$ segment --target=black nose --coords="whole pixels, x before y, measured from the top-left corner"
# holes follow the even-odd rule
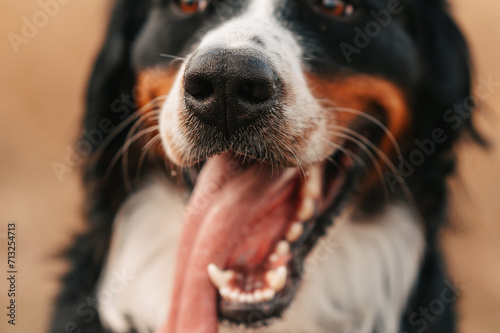
[[[187,65],[184,78],[185,100],[187,109],[208,125],[217,127],[228,138],[240,128],[250,125],[273,110],[279,102],[278,93],[279,78],[277,74],[262,56],[244,54],[242,51],[217,49],[203,52],[194,55]]]

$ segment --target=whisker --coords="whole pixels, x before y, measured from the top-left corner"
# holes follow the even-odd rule
[[[415,204],[414,198],[399,171],[393,163],[385,153],[380,149],[371,141],[366,137],[350,129],[343,126],[331,125],[337,129],[348,133],[361,140],[371,148],[382,160],[393,174],[396,178],[399,184],[407,199],[414,204]],[[337,132],[333,132],[337,134]]]
[[[329,126],[333,128],[333,129],[340,130],[355,137],[371,148],[377,155],[377,156],[381,158],[386,165],[390,168],[392,172],[398,172],[395,166],[386,154],[379,148],[368,138],[355,131],[348,128],[344,126],[338,125],[329,124]]]
[[[104,151],[111,143],[124,129],[138,118],[142,113],[147,112],[149,108],[155,107],[155,104],[162,99],[166,99],[166,96],[158,96],[150,101],[144,106],[130,115],[117,125],[113,131],[109,134],[97,148],[89,159],[89,164],[96,163],[101,156]]]
[[[350,108],[333,105],[330,109],[335,112],[342,112],[354,114],[364,118],[372,122],[380,128],[388,138],[391,142],[393,146],[396,151],[400,156],[402,155],[400,147],[396,139],[388,127],[384,125],[381,121],[369,114],[365,112],[358,110]],[[331,117],[318,117],[316,118],[320,118],[331,119]],[[326,101],[330,103],[332,101]]]
[[[125,141],[126,143],[141,125],[145,121],[151,118],[158,120],[158,115],[155,109],[147,112],[140,117],[131,127],[126,137]],[[132,191],[132,186],[128,170],[128,163],[129,151],[128,149],[124,151],[122,161],[122,174],[126,189],[130,192]]]
[[[161,133],[158,133],[143,146],[141,150],[142,151],[149,149],[157,140],[161,139]]]
[[[377,160],[373,154],[367,147],[367,146],[360,141],[353,137],[349,135],[342,133],[336,132],[332,132],[336,135],[352,142],[361,148],[371,161],[374,167],[383,187],[384,192],[387,201],[390,201],[390,197],[388,188],[386,183],[383,177],[383,173],[381,168]]]
[[[139,132],[132,137],[126,142],[124,144],[120,150],[116,153],[111,161],[105,174],[105,177],[109,177],[111,172],[115,166],[119,159],[127,149],[129,149],[132,144],[143,136],[149,133],[159,130],[159,126],[155,125],[145,129]]]
[[[138,161],[138,164],[136,172],[136,181],[139,180],[139,179],[144,161],[148,153],[154,145],[156,143],[160,143],[161,135],[162,134],[158,133],[143,146],[141,150],[141,154]]]
[[[304,169],[302,164],[293,150],[294,149],[289,149],[289,151],[292,155],[298,164],[299,168],[300,168],[303,178],[304,179],[306,179],[306,173]]]
[[[245,162],[248,156],[248,147],[245,147],[245,152],[243,156],[243,160],[242,164],[245,164]]]
[[[359,165],[364,168],[366,167],[366,163],[362,160],[362,158],[350,150],[344,147],[339,144],[332,142],[328,142],[331,146],[337,149],[347,155],[348,155],[351,160]],[[334,161],[329,157],[329,160],[335,164],[340,167],[340,165]]]
[[[186,58],[187,57],[182,57],[169,54],[162,53],[161,55],[160,53],[160,56],[173,59],[178,60],[182,60],[183,62]]]

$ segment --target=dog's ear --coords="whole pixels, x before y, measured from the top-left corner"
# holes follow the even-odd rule
[[[422,103],[420,110],[424,110],[416,122],[419,128],[423,130],[432,130],[439,127],[443,129],[450,139],[448,143],[452,144],[464,129],[478,142],[486,146],[486,143],[473,127],[471,114],[475,110],[474,99],[471,89],[472,82],[471,77],[472,69],[468,45],[460,29],[450,15],[448,4],[446,0],[417,0],[414,4],[416,8],[416,35],[417,43],[425,70],[423,84],[423,95],[419,97]],[[430,132],[420,132],[417,136],[429,137]],[[463,112],[457,114],[457,110],[463,110]]]
[[[117,0],[114,6],[107,32],[102,48],[97,58],[88,86],[86,100],[86,111],[83,122],[84,130],[82,140],[92,145],[92,152],[98,150],[100,145],[118,124],[124,120],[135,111],[135,107],[132,96],[132,90],[136,80],[131,61],[131,49],[134,41],[139,31],[145,22],[150,5],[150,0]],[[102,154],[101,160],[89,166],[86,172],[86,177],[99,176],[99,165],[109,163],[109,156]],[[109,151],[116,150],[114,146],[119,139],[110,144]]]
[[[421,50],[431,83],[438,93],[443,102],[448,104],[459,103],[463,102],[471,93],[471,74],[469,50],[466,42],[460,30],[452,18],[450,17],[448,5],[444,0],[418,0],[416,1],[419,30],[418,43]]]
[[[455,158],[452,149],[462,133],[470,134],[475,141],[484,144],[483,139],[477,133],[472,124],[472,115],[475,110],[474,100],[471,89],[471,65],[468,47],[464,36],[450,15],[447,3],[443,0],[404,0],[415,11],[407,23],[409,31],[413,35],[419,52],[422,71],[420,83],[414,99],[415,111],[412,115],[412,127],[414,142],[410,142],[407,148],[407,155],[420,150],[415,141],[432,142],[433,150],[426,156],[425,163],[418,167],[408,181],[416,198],[420,198],[418,205],[424,216],[431,217],[427,223],[428,239],[434,239],[442,222],[447,195],[446,179],[455,169]]]
[[[461,32],[449,14],[449,6],[444,0],[420,0],[416,2],[419,30],[418,43],[423,56],[430,80],[430,82],[439,94],[439,97],[446,103],[451,104],[461,102],[470,95],[471,83],[471,77],[470,58],[467,44]]]

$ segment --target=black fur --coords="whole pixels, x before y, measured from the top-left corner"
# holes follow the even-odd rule
[[[115,168],[112,177],[105,179],[105,173],[110,162],[125,140],[126,129],[103,151],[101,158],[96,162],[89,163],[84,170],[84,181],[86,192],[86,209],[87,231],[76,238],[74,244],[67,252],[67,257],[71,264],[70,269],[62,281],[63,288],[58,298],[50,333],[70,332],[69,327],[76,326],[75,331],[98,333],[104,331],[100,323],[95,301],[95,289],[109,245],[112,223],[117,210],[126,197],[121,168]],[[100,122],[104,119],[109,119],[115,127],[137,110],[127,103],[115,103],[123,96],[131,96],[136,77],[131,65],[131,50],[132,44],[148,13],[149,5],[148,0],[119,0],[114,9],[102,50],[97,59],[87,92],[87,107],[83,124],[84,129],[88,131],[100,128]],[[93,147],[95,152],[100,147]]]
[[[446,3],[440,0],[403,1],[405,9],[392,30],[375,42],[349,65],[339,56],[338,41],[327,45],[313,45],[310,66],[318,71],[327,68],[334,71],[340,66],[348,66],[357,71],[383,75],[411,90],[413,105],[411,136],[404,147],[404,157],[408,158],[417,147],[413,140],[430,138],[434,129],[441,128],[447,137],[406,180],[426,221],[429,247],[421,272],[419,282],[402,322],[402,332],[455,333],[455,318],[453,302],[446,304],[445,310],[424,328],[422,323],[415,324],[413,315],[421,307],[427,307],[432,300],[439,299],[443,288],[447,288],[446,278],[436,242],[437,229],[446,222],[446,177],[453,172],[455,163],[451,148],[463,131],[467,131],[477,138],[469,118],[451,121],[444,118],[444,114],[456,104],[463,104],[471,94],[471,73],[467,45],[458,28],[449,16]],[[213,15],[214,9],[206,14],[200,14],[188,20],[177,17],[161,16],[165,7],[171,6],[170,1],[141,0],[117,0],[111,18],[106,39],[95,65],[87,94],[87,106],[83,126],[86,131],[98,129],[103,119],[108,119],[116,127],[136,110],[131,100],[138,70],[168,61],[157,55],[164,53],[183,55],[196,40],[198,34],[241,9],[239,4],[216,14],[206,24],[203,15]],[[95,287],[109,246],[112,222],[117,211],[127,196],[121,167],[115,168],[109,177],[105,177],[109,164],[124,142],[129,124],[106,148],[92,147],[102,155],[96,160],[90,159],[84,170],[84,181],[86,192],[86,209],[87,231],[76,238],[74,244],[66,253],[72,267],[63,279],[63,289],[58,297],[50,332],[104,332],[92,299],[95,295]],[[316,37],[323,32],[306,16],[297,12],[304,6],[306,0],[289,0],[289,8],[284,15],[292,27],[297,23],[297,32],[316,41]],[[384,40],[403,50],[399,53],[389,53],[394,48],[384,48]],[[363,1],[359,3],[382,7],[385,1]],[[329,29],[344,29],[348,35],[352,27],[347,28],[338,23],[328,23],[336,26]],[[130,160],[136,159],[141,149],[133,148]],[[130,163],[128,173],[136,175],[136,164]],[[151,161],[144,169],[145,173],[158,165]],[[410,45],[415,54],[410,54],[404,48]],[[182,43],[189,39],[187,47]]]

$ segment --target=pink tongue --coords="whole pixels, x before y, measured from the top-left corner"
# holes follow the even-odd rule
[[[255,248],[259,247],[260,242],[269,243],[276,235],[269,235],[270,230],[262,227],[264,225],[285,227],[295,207],[292,198],[297,181],[297,172],[291,170],[273,171],[268,165],[258,164],[244,168],[234,161],[228,153],[210,159],[205,164],[199,177],[187,210],[180,244],[179,244],[173,296],[170,313],[166,325],[156,333],[217,333],[217,291],[208,278],[207,265],[213,263],[224,270],[230,256],[245,239],[250,231],[256,231],[258,235],[251,235],[255,240]],[[274,227],[272,233],[283,232],[278,228]]]

